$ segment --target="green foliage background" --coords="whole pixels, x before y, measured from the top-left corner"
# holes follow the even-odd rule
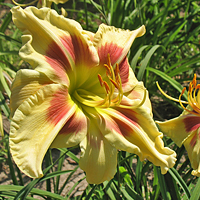
[[[1,109],[0,116],[0,131],[5,136],[1,137],[0,146],[0,170],[3,170],[2,165],[5,162],[9,167],[10,173],[13,185],[0,185],[0,199],[37,199],[37,195],[45,199],[79,199],[83,200],[96,199],[109,199],[113,200],[124,199],[135,199],[166,200],[170,199],[181,200],[195,200],[199,199],[200,193],[200,180],[191,175],[191,166],[184,147],[179,148],[168,138],[164,137],[165,146],[168,146],[174,149],[178,155],[176,165],[166,175],[162,175],[159,168],[147,161],[141,162],[136,155],[125,152],[119,152],[118,157],[118,166],[116,175],[111,181],[103,183],[99,185],[88,185],[81,196],[75,197],[70,196],[75,187],[83,180],[81,178],[64,197],[60,195],[70,178],[78,168],[78,159],[71,149],[59,149],[60,155],[59,160],[53,161],[51,150],[48,151],[45,159],[46,167],[44,171],[45,176],[39,179],[31,180],[28,185],[24,185],[22,174],[13,162],[9,151],[8,138],[8,134],[4,129],[2,117],[3,116],[9,119],[9,108],[10,86],[17,70],[24,68],[32,68],[28,64],[24,62],[19,58],[18,53],[21,46],[21,33],[13,24],[9,9],[14,6],[11,2],[0,0],[0,105]],[[198,1],[162,0],[70,0],[63,5],[57,5],[53,4],[51,7],[61,14],[61,7],[65,7],[69,18],[72,18],[80,22],[83,28],[93,32],[97,31],[99,24],[104,23],[120,28],[133,30],[144,24],[146,27],[146,34],[142,37],[136,39],[129,53],[129,61],[138,79],[144,81],[145,85],[149,92],[153,107],[154,118],[161,120],[168,119],[177,116],[182,112],[182,108],[178,104],[167,99],[161,95],[155,83],[157,80],[161,87],[170,95],[174,97],[178,97],[182,90],[184,85],[193,78],[195,72],[199,78],[200,67],[200,55],[199,51],[200,43],[200,5]],[[63,162],[66,156],[71,157],[76,163],[77,167],[73,170],[62,171]],[[47,191],[34,188],[36,184],[45,181],[47,186]],[[66,173],[70,175],[63,185],[60,182],[60,176]],[[133,168],[133,160],[137,162],[136,168]],[[53,180],[55,186],[51,187],[50,180]],[[153,176],[152,180],[148,180],[148,174]],[[53,167],[56,163],[58,166],[56,172]],[[187,100],[187,93],[182,96]],[[22,1],[19,3],[27,3]]]

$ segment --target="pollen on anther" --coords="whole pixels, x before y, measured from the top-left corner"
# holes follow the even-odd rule
[[[107,82],[104,81],[104,85],[107,93],[108,95],[110,93],[110,89],[107,83]]]
[[[109,79],[116,88],[119,88],[118,84],[114,81],[111,79]]]
[[[182,91],[180,96],[182,96],[184,93],[186,89],[185,86]]]
[[[119,68],[119,64],[117,62],[115,70],[115,75],[118,75],[120,72]]]
[[[108,77],[108,73],[110,77],[112,74],[110,68],[107,64],[104,64],[104,68],[105,66],[107,70],[106,72]]]
[[[195,88],[196,84],[196,74],[194,74],[194,77],[192,82]]]
[[[101,86],[103,86],[104,82],[100,74],[98,74],[98,78]]]

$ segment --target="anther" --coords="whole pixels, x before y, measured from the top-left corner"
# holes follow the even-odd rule
[[[104,82],[100,74],[98,74],[98,78],[101,86],[103,86]]]
[[[193,82],[190,82],[188,91],[191,92],[192,92],[193,88]]]
[[[107,83],[107,82],[104,81],[104,85],[107,93],[108,95],[110,93],[110,89]]]
[[[104,67],[106,67],[107,71],[106,70],[107,76],[109,75],[110,77],[112,74],[110,68],[107,64],[104,64]]]
[[[194,77],[192,83],[193,81],[194,88],[196,85],[196,74],[194,74]]]
[[[108,52],[108,64],[111,66],[110,54]]]
[[[120,70],[119,69],[119,64],[117,62],[115,70],[115,75],[119,75]]]
[[[182,96],[184,93],[186,89],[185,86],[182,91],[180,96]]]
[[[116,88],[119,89],[119,86],[116,82],[109,78],[109,79]]]

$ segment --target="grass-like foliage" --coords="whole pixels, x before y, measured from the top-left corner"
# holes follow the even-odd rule
[[[22,68],[32,68],[28,64],[21,60],[18,54],[21,44],[21,33],[12,22],[12,17],[9,9],[14,6],[11,2],[0,0],[0,106],[1,110],[0,115],[0,130],[2,137],[0,137],[0,171],[4,171],[6,166],[9,172],[12,185],[7,185],[3,182],[0,183],[0,199],[39,199],[79,199],[83,200],[96,199],[109,199],[113,200],[130,199],[170,200],[171,199],[182,200],[195,200],[199,199],[200,193],[200,179],[191,175],[192,169],[186,152],[184,147],[179,148],[173,143],[171,139],[164,137],[165,146],[168,146],[177,152],[177,161],[174,167],[169,170],[167,174],[162,175],[160,169],[148,161],[141,162],[136,155],[121,151],[118,153],[118,161],[117,172],[115,176],[111,181],[96,185],[87,184],[82,192],[83,193],[76,196],[73,192],[86,177],[81,178],[63,195],[64,188],[68,186],[70,179],[75,176],[78,166],[79,159],[75,149],[59,149],[55,151],[60,155],[55,159],[53,155],[53,150],[48,150],[44,162],[44,175],[42,178],[33,180],[24,176],[13,162],[9,149],[9,131],[5,124],[9,122],[9,99],[11,94],[10,87],[17,71]],[[200,6],[198,1],[190,0],[186,1],[172,0],[78,0],[70,0],[62,5],[51,4],[53,8],[60,14],[62,6],[67,12],[68,17],[77,20],[85,29],[93,32],[97,31],[99,24],[103,23],[120,28],[133,30],[144,24],[146,28],[146,34],[134,42],[128,55],[129,61],[135,73],[138,80],[142,80],[150,95],[153,107],[154,118],[161,120],[167,119],[178,116],[182,111],[180,105],[165,98],[159,91],[155,83],[157,80],[161,87],[170,95],[177,98],[182,91],[184,83],[192,79],[195,72],[198,76],[200,60],[200,52],[199,54],[200,40],[199,36],[200,30]],[[66,158],[71,158],[74,162],[74,168],[69,170],[63,170],[63,164]],[[43,182],[47,183],[45,189],[39,189],[38,185]],[[61,175],[68,175],[65,181],[61,183]],[[187,99],[187,94],[182,95]]]

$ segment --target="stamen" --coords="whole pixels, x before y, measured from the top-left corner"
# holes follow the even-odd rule
[[[194,74],[194,76],[193,81],[192,81],[194,86],[196,86],[196,74]]]
[[[176,102],[179,102],[180,103],[179,99],[174,98],[166,94],[161,88],[158,83],[158,81],[156,81],[157,86],[160,92],[167,98]],[[181,100],[182,103],[187,104],[189,103],[187,101],[183,101]]]
[[[108,59],[107,60],[109,65],[112,67],[111,65],[110,54],[108,52]]]
[[[119,76],[119,72],[120,73],[118,62],[116,65],[115,71],[115,75],[118,76]]]
[[[197,91],[199,88],[199,83],[197,86],[196,83],[197,83],[196,78],[196,74],[194,74],[194,77],[192,82],[191,83],[192,86],[188,89],[190,89],[188,93],[189,94],[188,97],[189,95],[188,100],[189,104],[194,110],[196,112],[200,114],[200,107],[197,101],[196,96]]]
[[[186,111],[190,113],[195,115],[200,116],[200,114],[196,112],[190,110],[185,107],[182,103],[181,98],[184,93],[186,89],[187,88],[184,88],[181,93],[179,97],[179,102],[182,108]],[[193,106],[190,102],[188,102],[190,106],[194,109]],[[189,94],[189,91],[188,92]]]
[[[188,112],[195,115],[200,116],[200,106],[196,96],[197,92],[200,88],[200,84],[197,85],[196,76],[196,74],[194,74],[194,77],[192,81],[190,82],[188,92],[188,102],[182,101],[181,98],[186,90],[185,86],[179,96],[179,97],[178,101],[183,109]],[[163,95],[168,98],[172,100],[177,102],[177,99],[174,98],[166,94],[160,87],[157,81],[156,83],[158,88]],[[192,111],[187,108],[182,104],[189,104],[189,106],[193,109]]]
[[[111,64],[110,56],[108,53],[107,64],[104,64],[104,66],[106,69],[106,75],[110,82],[110,84],[107,83],[109,82],[104,81],[101,75],[99,74],[98,73],[98,78],[101,86],[105,88],[105,93],[106,97],[105,98],[110,102],[107,102],[107,105],[110,106],[119,105],[123,97],[122,83],[121,82],[119,66],[120,65],[116,64],[116,68],[114,70]],[[116,91],[115,89],[119,90],[118,91],[117,97],[113,98],[114,91]]]
[[[104,82],[100,74],[98,74],[98,78],[101,86],[103,86]]]
[[[181,106],[184,110],[189,110],[187,109],[186,108],[182,103],[181,98],[184,93],[186,89],[185,87],[184,87],[180,95],[179,96],[179,102]]]
[[[108,95],[110,93],[110,89],[107,83],[107,82],[104,81],[104,85],[107,93]]]
[[[117,83],[110,78],[109,79],[116,88],[119,89],[119,87]]]
[[[104,64],[104,67],[106,67],[107,71],[106,70],[107,76],[112,76],[111,69],[107,64]]]

